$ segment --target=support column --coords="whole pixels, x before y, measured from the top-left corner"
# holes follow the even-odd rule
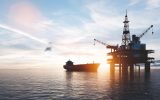
[[[114,63],[110,63],[110,72],[114,72],[115,70],[115,64]]]
[[[146,72],[150,72],[150,62],[146,62],[145,65],[145,70]]]
[[[121,75],[122,64],[120,62],[119,67],[119,75]]]
[[[128,66],[123,64],[122,65],[122,73],[124,73],[128,72]]]
[[[130,66],[130,79],[133,80],[134,78],[134,65],[132,63]]]
[[[126,76],[128,76],[128,66],[123,64],[122,65],[122,74]]]
[[[119,76],[121,76],[121,71],[122,73],[121,69],[122,71],[122,62],[121,53],[119,56]]]
[[[115,74],[115,64],[114,63],[110,63],[110,74],[111,78],[114,78]]]
[[[128,80],[128,66],[126,64],[122,64],[122,79],[124,82]]]

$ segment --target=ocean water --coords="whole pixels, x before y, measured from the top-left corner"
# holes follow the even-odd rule
[[[108,71],[88,72],[66,72],[65,70],[61,69],[1,69],[0,72],[0,100],[55,100],[59,99],[66,100],[75,100],[79,99],[81,100],[86,99],[111,100],[160,100],[160,69],[158,68],[155,68],[151,69],[150,73],[145,73],[143,69],[140,70],[140,72],[136,69],[133,75],[130,75],[130,73],[123,75],[119,73],[118,69],[116,69],[115,73],[110,73],[108,69]]]

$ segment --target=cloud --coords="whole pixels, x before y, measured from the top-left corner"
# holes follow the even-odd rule
[[[41,62],[45,61],[47,62],[62,63],[69,59],[72,59],[76,62],[80,62],[79,58],[82,58],[85,63],[89,57],[92,62],[95,58],[98,62],[98,60],[106,58],[106,51],[105,47],[100,45],[96,45],[96,47],[93,47],[93,38],[96,38],[110,44],[114,44],[121,43],[121,37],[123,29],[123,23],[125,13],[125,9],[120,9],[114,5],[111,1],[109,2],[105,0],[93,0],[95,1],[90,0],[85,3],[78,8],[82,15],[76,14],[71,13],[64,9],[56,18],[55,16],[60,12],[51,12],[49,11],[44,13],[34,5],[27,1],[17,2],[12,5],[9,9],[8,18],[9,18],[8,23],[4,24],[0,24],[0,28],[1,27],[14,33],[17,33],[26,37],[29,39],[26,43],[26,45],[35,45],[34,43],[28,42],[32,39],[37,43],[47,44],[47,40],[52,42],[54,46],[51,52],[43,53],[43,47],[38,45],[36,48],[41,48],[42,51],[38,50],[29,50],[29,53],[25,53],[25,50],[21,50],[16,49],[11,52],[13,48],[12,49],[4,48],[4,50],[8,50],[1,56],[0,59],[5,59],[2,61],[8,60],[6,59],[12,60],[12,63],[17,63],[20,59],[22,65],[25,63],[38,64]],[[131,34],[136,33],[137,34],[143,32],[146,28],[152,24],[156,24],[160,23],[160,21],[156,15],[158,15],[159,11],[154,11],[146,9],[137,8],[135,9],[129,9],[128,13],[130,24]],[[141,0],[130,0],[130,5],[138,4]],[[68,12],[70,15],[69,16],[73,24],[70,24],[70,21],[67,16]],[[51,16],[47,17],[44,15],[47,13],[52,14]],[[78,23],[71,19],[81,19],[77,22],[81,24]],[[82,7],[84,11],[80,11]],[[156,42],[153,43],[157,46]],[[22,56],[26,57],[25,60]],[[23,53],[17,53],[21,51]],[[153,5],[149,7],[156,6]],[[17,43],[19,42],[17,39]],[[129,4],[124,4],[127,5]]]
[[[148,0],[147,3],[147,9],[151,9],[158,8],[160,7],[160,0]]]
[[[31,23],[35,21],[36,22],[37,20],[41,19],[41,15],[39,11],[37,11],[39,10],[35,8],[31,3],[27,2],[16,2],[15,4],[11,5],[10,9],[9,10],[9,15],[11,16],[8,16],[16,22],[22,24],[26,24]],[[39,19],[37,19],[38,17]]]
[[[32,68],[41,67],[46,68],[48,66],[53,65],[52,67],[56,67],[54,66],[55,62],[58,62],[60,60],[59,56],[56,56],[56,59],[54,59],[54,56],[50,56],[52,57],[43,54],[43,52],[34,50],[35,51],[31,50],[33,51],[23,51],[15,49],[6,49],[4,50],[8,50],[4,52],[9,52],[4,55],[1,55],[0,58],[1,62],[0,63],[1,67],[0,68]],[[54,63],[53,62],[54,60]]]
[[[141,1],[143,0],[130,0],[129,6],[130,6],[134,5],[140,2]]]
[[[12,27],[23,30],[30,33],[37,33],[45,31],[49,28],[47,27],[53,26],[53,22],[52,22],[46,18],[38,8],[39,7],[37,7],[30,2],[28,1],[21,1],[13,3],[9,8],[8,13],[7,17],[8,15],[8,22]]]
[[[90,16],[90,20],[91,20],[90,22],[86,22],[86,24],[84,21],[84,30],[91,33],[93,37],[91,38],[97,38],[103,41],[106,41],[107,43],[112,42],[114,45],[115,41],[111,41],[109,40],[113,40],[113,37],[116,41],[117,40],[119,39],[120,41],[122,40],[118,38],[121,37],[121,33],[120,35],[119,32],[122,31],[123,26],[123,22],[122,24],[124,17],[123,18],[122,13],[120,14],[118,10],[113,6],[112,7],[111,3],[104,0],[99,1],[93,2],[92,2],[84,6],[87,8],[89,16]]]
[[[111,29],[115,28],[113,29],[120,28],[122,23],[120,22],[122,17],[121,17],[117,11],[114,7],[109,6],[109,3],[108,3],[105,5],[100,2],[101,3],[94,2],[96,3],[94,3],[87,5],[87,7],[89,11],[90,16],[93,21],[95,25],[99,26],[98,29],[99,27],[103,28],[107,28],[107,30],[111,30],[109,29],[113,30]],[[108,9],[112,9],[112,11],[110,10]]]
[[[80,51],[82,52],[72,51],[68,51],[70,52],[64,52],[60,54],[64,55],[68,55],[81,56],[93,56],[95,54],[91,53],[87,52],[87,51],[84,52]]]
[[[41,39],[35,37],[29,34],[14,28],[10,27],[6,25],[0,24],[0,27],[13,32],[20,34],[27,37],[40,43],[47,44],[47,42]]]

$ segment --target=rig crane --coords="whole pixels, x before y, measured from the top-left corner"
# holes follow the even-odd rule
[[[97,42],[105,46],[106,46],[106,49],[108,45],[105,43],[99,40],[95,39],[94,40],[94,46],[96,41]]]
[[[118,45],[114,46],[116,45],[110,45],[99,40],[95,39],[94,40],[94,46],[96,41],[97,42],[105,46],[107,47],[105,48],[110,48],[111,50],[112,52],[112,50],[116,51],[118,49]]]
[[[137,36],[136,35],[132,35],[132,39],[131,44],[133,45],[139,45],[140,47],[141,42],[140,44],[140,39],[151,29],[153,28],[153,25],[151,25],[151,26],[144,31],[144,32]],[[152,29],[152,34],[153,34],[153,30]],[[137,47],[138,46],[136,46],[136,47]]]
[[[140,38],[142,38],[149,30],[153,28],[153,25],[150,26],[150,27],[146,29],[143,33],[138,36]],[[152,35],[154,33],[152,29]]]

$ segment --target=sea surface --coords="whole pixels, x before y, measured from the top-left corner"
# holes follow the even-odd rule
[[[160,68],[151,68],[151,72],[144,72],[143,68],[142,68],[139,73],[138,69],[135,70],[134,75],[132,72],[132,76],[130,73],[124,75],[120,74],[118,69],[116,69],[115,73],[110,73],[109,70],[105,71],[91,72],[66,72],[62,67],[62,69],[42,69],[38,68],[40,69],[1,69],[0,72],[0,100],[60,100],[58,99],[67,100],[77,100],[77,99],[81,100],[85,99],[89,100],[93,99],[104,100],[160,100]]]

